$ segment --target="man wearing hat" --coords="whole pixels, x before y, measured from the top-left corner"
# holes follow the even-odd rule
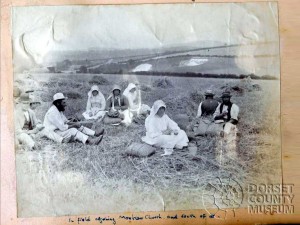
[[[214,114],[214,117],[215,123],[220,123],[221,126],[222,124],[223,130],[221,133],[221,137],[217,143],[216,150],[216,155],[218,159],[223,159],[220,157],[218,157],[222,154],[227,155],[227,156],[232,158],[236,158],[237,155],[236,150],[237,128],[236,123],[237,125],[238,121],[239,107],[235,104],[231,102],[231,96],[230,92],[226,91],[224,93],[223,91],[221,98],[222,98],[222,102],[217,108]]]
[[[41,105],[41,100],[35,96],[31,95],[33,96],[30,96],[30,100],[31,98],[30,103],[30,108],[31,110],[35,110],[37,107]]]
[[[209,90],[206,90],[204,94],[205,96],[205,100],[201,102],[198,108],[198,110],[196,118],[187,126],[187,131],[188,136],[191,140],[195,138],[197,136],[210,135],[214,135],[220,132],[220,131],[219,127],[216,127],[214,123],[213,116],[214,113],[219,104],[219,102],[218,101],[214,99],[214,94],[215,95],[212,90],[208,89]]]
[[[212,90],[208,89],[210,90],[206,90],[204,94],[205,96],[205,100],[201,102],[198,108],[197,116],[195,117],[200,118],[202,116],[206,116],[213,115],[215,111],[219,104],[219,102],[218,101],[214,99],[214,95],[215,95]]]
[[[64,142],[68,142],[71,140],[76,140],[81,142],[85,144],[89,144],[96,145],[100,143],[103,137],[104,129],[98,129],[95,131],[92,130],[83,126],[79,123],[70,122],[65,116],[63,112],[65,111],[66,103],[66,97],[61,93],[56,93],[53,97],[53,104],[47,112],[44,119],[45,132],[49,133],[47,134],[44,135],[55,141],[60,143]],[[58,136],[52,136],[54,130],[54,134],[58,134]]]
[[[28,93],[25,93],[20,95],[15,111],[15,129],[16,139],[17,139],[19,143],[23,144],[26,149],[31,150],[35,149],[38,147],[33,139],[38,132],[43,129],[43,126],[39,122],[36,117],[35,113],[30,108],[30,103],[31,101]]]
[[[218,105],[218,106],[213,116],[215,121],[224,122],[228,122],[235,125],[239,122],[238,121],[239,107],[235,104],[231,102],[231,96],[230,92],[226,91],[224,92],[223,92],[221,97],[222,99],[222,103]]]

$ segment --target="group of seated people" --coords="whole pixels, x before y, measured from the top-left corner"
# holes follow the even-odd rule
[[[147,116],[150,111],[150,107],[144,104],[142,104],[140,91],[137,84],[129,83],[128,87],[124,91],[121,95],[121,89],[119,85],[114,85],[110,94],[106,101],[104,96],[99,89],[97,85],[93,85],[88,93],[88,98],[87,102],[86,111],[81,115],[87,120],[95,120],[99,121],[103,120],[104,123],[109,124],[122,124],[127,125],[131,124],[133,120],[142,116]]]
[[[116,125],[123,124],[127,126],[132,123],[134,119],[143,115],[145,119],[146,136],[141,138],[142,141],[152,146],[163,148],[165,153],[162,155],[171,155],[174,149],[181,149],[188,146],[189,141],[195,137],[200,125],[199,120],[206,121],[211,124],[218,124],[222,132],[229,132],[236,126],[238,119],[239,107],[230,101],[231,97],[230,92],[224,92],[221,97],[223,101],[220,103],[214,99],[214,93],[210,90],[205,91],[205,100],[200,103],[196,117],[190,125],[184,130],[179,127],[177,123],[166,114],[166,104],[161,100],[156,100],[151,108],[141,102],[141,93],[137,84],[130,83],[122,95],[120,86],[115,85],[106,101],[104,96],[96,85],[93,85],[88,93],[88,97],[86,110],[82,115],[85,120],[91,120],[95,123],[102,121],[107,124],[111,124]],[[56,142],[65,143],[72,141],[78,141],[86,144],[97,145],[102,141],[104,133],[104,129],[99,126],[92,129],[85,127],[83,123],[77,122],[67,119],[64,113],[67,103],[67,97],[62,93],[56,93],[53,97],[53,101],[51,106],[45,115],[43,123],[37,119],[34,110],[40,102],[32,100],[27,92],[19,96],[15,112],[16,136],[16,140],[30,150],[39,148],[34,140],[37,135],[44,136]]]

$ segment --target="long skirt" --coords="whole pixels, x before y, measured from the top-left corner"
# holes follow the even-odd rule
[[[188,146],[188,142],[189,142],[188,138],[186,134],[183,130],[179,130],[179,131],[178,135],[171,134],[173,135],[161,135],[157,137],[153,138],[148,137],[146,136],[142,138],[142,142],[143,141],[148,144],[151,145],[158,147],[165,148],[169,148],[173,149],[175,146],[179,148],[185,147]]]
[[[88,120],[96,120],[105,116],[106,112],[107,111],[99,111],[91,116],[90,117],[89,112],[85,111],[87,112],[85,112],[82,114],[85,119]]]
[[[145,104],[141,104],[141,107],[137,109],[129,108],[130,112],[134,115],[148,115],[146,114],[150,113],[151,108],[147,105]]]
[[[125,110],[119,110],[119,115],[117,117],[113,116],[109,116],[111,115],[108,113],[106,115],[104,119],[104,123],[107,124],[119,124],[121,123],[127,125],[131,124],[132,120],[132,113],[127,109]]]

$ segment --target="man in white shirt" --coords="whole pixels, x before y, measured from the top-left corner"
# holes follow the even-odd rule
[[[219,104],[213,116],[215,121],[226,122],[232,123],[232,124],[236,125],[238,122],[239,107],[235,104],[231,102],[231,96],[230,92],[223,92],[221,97],[222,99],[222,103]]]
[[[214,119],[216,124],[217,123],[224,124],[223,130],[220,136],[224,138],[219,139],[219,141],[216,148],[217,152],[217,159],[221,160],[220,163],[222,160],[222,154],[228,156],[232,158],[236,158],[237,156],[236,148],[237,132],[237,127],[236,125],[238,122],[239,107],[235,104],[231,102],[231,96],[230,92],[224,91],[226,92],[223,92],[221,97],[222,99],[222,103],[218,105],[218,106],[214,114]]]
[[[76,140],[86,144],[96,145],[100,143],[103,137],[104,129],[99,129],[95,131],[83,126],[79,123],[75,123],[70,121],[65,117],[64,113],[66,105],[66,97],[61,93],[56,93],[53,97],[53,104],[47,112],[44,119],[45,135],[49,138],[59,143],[64,142],[68,142],[72,140]]]

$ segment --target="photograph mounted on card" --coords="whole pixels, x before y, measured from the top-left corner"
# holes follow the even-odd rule
[[[15,151],[16,157],[18,217],[64,216],[68,215],[201,209],[207,209],[212,216],[223,210],[247,207],[247,189],[250,184],[281,184],[280,97],[280,65],[277,3],[273,2],[249,3],[215,3],[71,6],[35,6],[13,7],[12,16],[13,69],[14,73]]]

